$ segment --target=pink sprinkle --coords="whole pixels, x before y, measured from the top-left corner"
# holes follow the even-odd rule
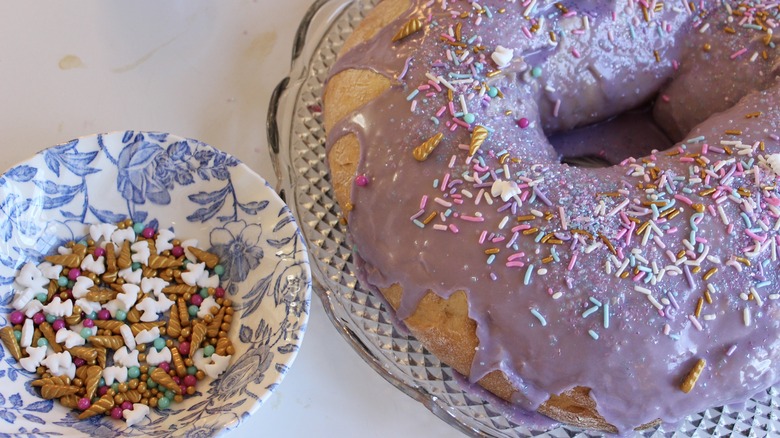
[[[640,271],[640,273],[636,275],[632,278],[632,281],[637,282],[641,280],[646,274],[646,272],[644,271]]]
[[[561,100],[559,99],[557,99],[553,111],[553,117],[558,117],[560,108],[561,106]]]
[[[183,254],[184,256],[184,249],[180,246],[176,246],[171,249],[171,254],[175,257],[181,257]]]
[[[448,104],[448,110],[449,108],[450,115],[454,117],[456,112],[455,109],[453,101],[449,101]]]
[[[65,321],[61,319],[57,319],[52,323],[52,327],[55,332],[56,332],[65,327]]]
[[[730,59],[733,60],[747,52],[747,48],[743,48],[739,50],[730,55]]]
[[[15,325],[18,324],[22,324],[24,321],[24,314],[20,311],[16,310],[11,313],[10,318],[10,322]]]
[[[690,205],[694,204],[693,203],[689,198],[685,196],[680,194],[676,194],[674,197],[676,199],[690,206]]]
[[[225,290],[221,287],[217,287],[216,289],[215,287],[214,297],[217,298],[223,298],[225,295]]]
[[[576,263],[578,255],[579,254],[575,252],[572,256],[568,265],[567,268],[568,271],[572,271]]]
[[[575,48],[574,49],[573,47],[571,52],[574,57],[579,59],[581,56],[580,52]]]
[[[449,173],[446,173],[443,179],[443,181],[441,185],[441,191],[444,192],[449,181],[450,175]]]
[[[358,175],[355,179],[356,186],[357,185],[361,187],[364,187],[368,185],[368,178],[364,175]]]
[[[442,90],[442,88],[435,82],[431,80],[428,81],[428,82],[437,92],[441,92]]]
[[[80,276],[81,272],[79,268],[71,268],[68,274],[68,279],[74,281]]]
[[[146,238],[150,238],[154,237],[155,231],[154,229],[150,227],[146,227],[142,232],[142,236]]]
[[[109,388],[109,387],[104,385],[104,386],[99,387],[97,393],[98,391],[98,395],[102,397],[104,395],[108,392]]]
[[[524,117],[518,120],[517,124],[521,129],[525,129],[526,128],[530,125],[530,121],[526,118]]]
[[[94,257],[99,257],[104,255],[105,253],[105,249],[101,247],[96,247],[93,253],[94,255]]]
[[[431,86],[427,84],[422,84],[424,85],[420,85],[417,89],[421,91],[425,91],[430,89],[431,87]]]
[[[709,145],[706,143],[705,142],[702,146],[702,155],[706,155],[707,154],[709,149]]]
[[[518,252],[511,255],[506,259],[509,261],[515,261],[525,256],[525,253],[523,252]]]
[[[90,399],[86,398],[80,398],[77,403],[77,408],[82,411],[87,409],[91,406],[91,402]]]
[[[91,319],[84,319],[82,323],[84,327],[89,328],[95,327],[94,326],[94,321]]]
[[[681,162],[693,162],[695,161],[693,157],[682,157],[678,160]]]
[[[35,325],[39,325],[42,324],[45,320],[45,315],[41,312],[34,314],[33,318],[33,322]]]
[[[133,410],[133,403],[129,401],[125,400],[121,405],[122,410]]]
[[[748,229],[746,229],[745,232],[747,235],[753,239],[762,243],[766,241],[766,236],[761,236],[756,234]]]
[[[503,241],[507,238],[506,237],[502,235],[503,236],[498,236],[493,238],[492,241],[494,243],[498,243]]]
[[[163,369],[166,373],[170,371],[170,364],[167,362],[163,362],[158,365],[159,368]]]
[[[420,206],[420,210],[425,209],[426,205],[427,205],[428,197],[427,195],[423,195],[421,199]]]
[[[111,318],[111,314],[110,314],[109,310],[105,309],[100,309],[102,310],[98,311],[98,319],[103,320],[107,320]]]
[[[671,101],[669,96],[664,94],[665,95],[661,95],[661,97],[662,101],[667,102]]]
[[[123,415],[122,414],[122,408],[118,406],[114,406],[111,410],[111,417],[115,419],[122,419]]]
[[[688,315],[688,319],[690,320],[692,324],[698,331],[702,331],[703,329],[703,327],[702,326],[694,315]]]
[[[485,239],[487,235],[487,231],[482,231],[482,232],[479,239],[479,244],[484,244]]]
[[[454,224],[449,224],[449,230],[456,234],[460,231],[459,230]]]
[[[184,355],[188,355],[190,351],[190,343],[186,341],[184,341],[179,343],[179,345],[178,349],[180,353]]]
[[[528,224],[519,224],[521,225],[517,225],[511,229],[512,232],[516,232],[529,229],[532,227]]]
[[[195,294],[191,296],[190,300],[191,304],[198,306],[200,306],[201,305],[203,301],[203,297],[199,294]]]
[[[521,261],[510,261],[512,262],[508,262],[504,265],[507,267],[523,267],[526,265]]]
[[[734,227],[733,223],[730,223],[727,227],[727,233],[730,234],[733,232]]]
[[[470,216],[465,215],[461,215],[460,218],[463,220],[470,222],[484,222],[484,217]]]
[[[531,33],[527,27],[525,26],[523,26],[522,29],[522,31],[524,34],[528,39],[532,39],[533,37]]]

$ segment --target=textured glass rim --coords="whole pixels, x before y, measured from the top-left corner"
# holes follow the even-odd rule
[[[274,170],[277,178],[277,191],[293,211],[301,224],[301,231],[311,251],[316,245],[308,241],[312,238],[305,232],[296,195],[295,179],[297,175],[292,162],[293,144],[293,122],[299,98],[319,45],[331,33],[333,27],[350,6],[368,4],[377,0],[317,0],[306,13],[296,32],[292,53],[291,73],[277,85],[270,100],[267,121],[267,132]],[[468,419],[477,420],[456,406],[448,405],[443,398],[439,397],[418,385],[411,385],[395,374],[395,370],[388,369],[387,358],[376,356],[361,338],[361,327],[354,325],[352,321],[339,317],[338,311],[353,314],[328,286],[345,287],[333,283],[324,271],[324,262],[313,256],[311,265],[313,282],[312,289],[322,302],[329,318],[337,329],[363,360],[386,380],[406,394],[422,404],[444,422],[471,436],[515,436],[519,433],[513,428],[484,428],[468,425]],[[581,429],[570,425],[562,425],[549,428],[539,436],[600,436],[602,432]],[[777,406],[773,406],[768,429],[761,429],[758,421],[754,418],[749,430],[720,429],[720,433],[759,433],[763,431],[777,431]],[[682,428],[667,430],[663,427],[654,427],[635,434],[643,436],[689,436]],[[727,415],[735,420],[742,415],[742,410],[725,407],[721,415]],[[696,422],[712,421],[710,410],[706,410]],[[771,387],[768,391],[773,398],[778,390]],[[702,432],[697,424],[696,429],[687,432],[695,434]],[[506,418],[509,425],[524,426]],[[491,401],[485,401],[485,406],[490,406]],[[416,376],[406,375],[415,381]],[[442,363],[441,368],[450,368]],[[371,292],[361,291],[373,296]]]

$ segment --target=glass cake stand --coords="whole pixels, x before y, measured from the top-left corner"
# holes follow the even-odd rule
[[[413,337],[396,327],[383,299],[372,293],[356,276],[351,244],[344,225],[339,221],[341,212],[335,200],[325,159],[325,136],[321,109],[323,84],[341,46],[366,13],[379,0],[317,0],[308,11],[300,25],[293,45],[291,74],[275,88],[270,104],[267,123],[268,137],[278,183],[277,190],[296,215],[312,256],[313,289],[322,301],[330,319],[343,336],[369,365],[393,385],[425,406],[444,421],[467,434],[475,436],[518,437],[542,436],[553,437],[589,437],[601,434],[564,425],[539,422],[532,416],[519,416],[503,403],[479,391],[465,390],[463,379],[429,352]],[[676,426],[663,426],[645,431],[641,434],[650,437],[719,435],[762,436],[780,432],[780,390],[771,388],[738,408],[715,408],[689,417]]]

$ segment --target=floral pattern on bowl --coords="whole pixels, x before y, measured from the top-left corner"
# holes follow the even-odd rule
[[[87,233],[87,224],[117,222],[129,218],[156,228],[171,228],[179,238],[198,238],[200,247],[219,255],[225,270],[221,283],[234,304],[235,314],[229,335],[237,351],[222,377],[198,382],[198,394],[165,410],[152,409],[150,416],[132,428],[105,415],[77,421],[76,412],[41,398],[30,384],[35,375],[24,371],[3,347],[0,353],[0,436],[159,436],[214,436],[236,427],[263,403],[283,378],[296,355],[306,327],[310,303],[311,281],[307,251],[291,212],[268,184],[236,158],[195,140],[181,138],[167,133],[129,131],[84,137],[44,150],[0,175],[0,328],[9,324],[13,294],[11,287],[17,270],[28,261],[36,263],[66,241],[82,239]]]

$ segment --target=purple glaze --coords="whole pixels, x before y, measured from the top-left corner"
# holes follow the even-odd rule
[[[780,114],[780,87],[771,85],[774,50],[762,43],[763,32],[727,21],[729,11],[718,2],[706,2],[710,14],[689,13],[684,3],[666,2],[646,20],[639,1],[580,1],[565,14],[550,2],[479,2],[492,13],[474,13],[471,2],[417,3],[369,41],[344,54],[331,74],[351,68],[371,69],[392,79],[392,88],[339,123],[329,134],[329,145],[345,134],[355,134],[362,148],[357,172],[372,182],[367,186],[353,186],[349,225],[369,285],[380,288],[399,283],[405,291],[397,316],[407,318],[428,289],[443,297],[465,290],[479,342],[469,378],[473,383],[492,370],[503,370],[518,389],[513,401],[525,409],[535,409],[551,395],[579,386],[588,386],[602,416],[622,432],[659,418],[668,423],[712,406],[739,402],[778,382],[776,358],[780,352],[780,309],[777,253],[780,210],[776,175],[761,160],[780,151],[775,135]],[[656,123],[675,141],[686,140],[669,150],[608,168],[586,169],[565,166],[545,136],[604,121],[648,102],[666,82],[654,111]],[[452,130],[445,88],[413,91],[428,82],[426,72],[453,81],[456,112],[462,94],[476,122]],[[457,23],[470,52],[460,64],[448,60],[441,36]],[[518,201],[485,200],[496,178],[519,183]],[[440,131],[445,139],[424,163],[412,158],[412,149]],[[497,44],[515,49],[513,62],[495,77],[487,74],[497,70],[490,56]],[[424,30],[394,44],[389,40],[403,24],[413,17],[425,19]],[[467,158],[473,126],[484,125],[492,132],[472,161]],[[679,383],[701,357],[708,362],[693,391],[684,394]],[[439,215],[422,228],[410,221],[426,195],[428,200],[420,221],[434,211]],[[638,145],[616,141],[603,149],[612,158]],[[485,98],[473,87],[484,82],[501,90],[503,97]],[[713,289],[698,318],[692,317],[709,284]],[[751,53],[768,50],[769,61],[752,62]],[[539,231],[515,236],[511,228],[527,225]],[[541,28],[529,38],[521,29],[535,23]],[[536,213],[552,215],[524,222],[516,218]],[[505,160],[508,179],[499,156],[506,152],[515,160]],[[523,130],[516,124],[523,116],[532,122]],[[750,148],[720,144],[739,140]],[[737,28],[733,36],[722,31],[727,25]],[[484,251],[499,249],[492,260]],[[705,41],[713,46],[707,53],[701,49]],[[677,209],[675,218],[660,214]],[[443,105],[445,114],[432,120]],[[608,302],[609,324],[603,319]],[[733,56],[744,46],[747,54]],[[402,80],[396,79],[409,63]]]

